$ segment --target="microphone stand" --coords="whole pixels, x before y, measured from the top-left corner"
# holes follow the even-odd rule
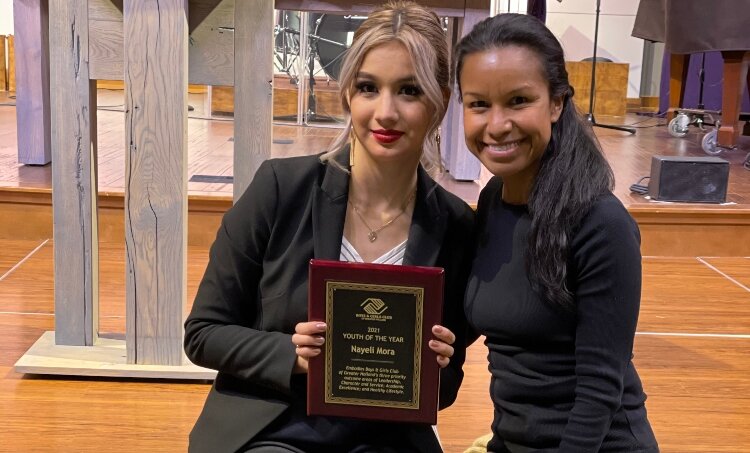
[[[600,12],[600,6],[601,0],[597,0],[596,5],[595,25],[594,44],[592,64],[590,93],[589,108],[588,114],[584,118],[593,126],[627,132],[631,134],[635,134],[636,130],[632,128],[620,126],[601,124],[596,122],[593,112],[594,106],[595,80],[597,56],[599,20]]]

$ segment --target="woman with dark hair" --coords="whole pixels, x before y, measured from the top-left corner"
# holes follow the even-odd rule
[[[477,331],[486,336],[491,374],[491,395],[494,405],[493,437],[487,450],[498,452],[654,452],[659,450],[647,417],[642,384],[631,359],[640,301],[641,277],[640,237],[637,225],[613,194],[614,177],[589,126],[583,122],[572,101],[573,90],[569,84],[561,44],[539,20],[527,15],[502,14],[479,23],[457,46],[456,75],[463,106],[466,145],[495,177],[483,189],[478,204],[476,250],[465,299],[466,316]]]
[[[473,230],[473,212],[465,203],[438,185],[430,176],[440,166],[436,136],[450,93],[449,52],[441,21],[435,13],[410,1],[392,1],[374,10],[357,31],[343,62],[340,80],[341,102],[347,114],[346,126],[327,154],[268,160],[261,165],[246,192],[225,215],[210,253],[210,259],[185,326],[185,351],[192,362],[219,371],[202,412],[191,433],[189,452],[358,452],[441,452],[433,427],[427,424],[368,421],[306,414],[306,376],[309,359],[318,355],[325,340],[326,324],[308,321],[308,264],[311,258],[347,261],[444,267],[445,271],[443,326],[432,326],[429,345],[440,368],[439,407],[447,407],[455,400],[462,377],[466,325],[462,301],[470,261],[464,243]]]

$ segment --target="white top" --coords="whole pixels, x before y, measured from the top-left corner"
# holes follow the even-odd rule
[[[405,240],[372,262],[376,264],[387,264],[402,265],[407,241]],[[342,241],[339,261],[356,262],[362,263],[364,261],[351,243],[346,238],[342,236]]]

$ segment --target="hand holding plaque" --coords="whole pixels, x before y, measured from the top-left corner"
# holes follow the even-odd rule
[[[332,261],[312,260],[310,266],[309,319],[326,323],[325,343],[319,356],[310,358],[308,374],[308,415],[330,415],[381,420],[435,423],[437,418],[439,367],[429,343],[432,326],[441,322],[443,283],[443,270],[439,268],[351,263]]]

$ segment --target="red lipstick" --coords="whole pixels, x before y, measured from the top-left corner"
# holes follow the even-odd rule
[[[372,130],[373,137],[380,143],[386,144],[394,142],[400,138],[405,133],[397,130],[383,129],[379,130]]]

